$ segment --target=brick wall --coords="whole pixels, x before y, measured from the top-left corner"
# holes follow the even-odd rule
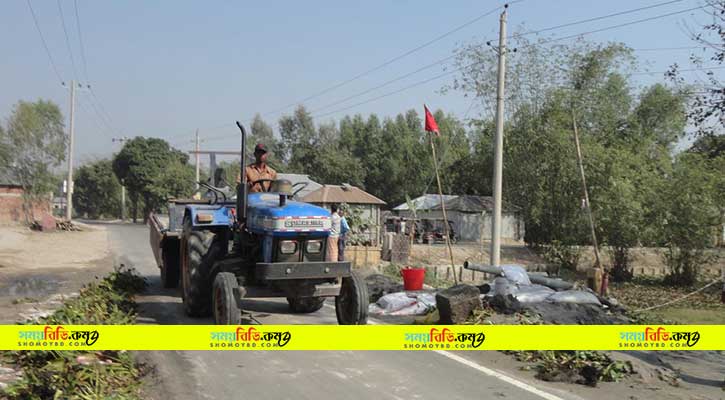
[[[15,186],[6,186],[2,185],[0,188],[0,225],[8,225],[26,222],[23,210],[23,189]],[[48,212],[50,208],[49,201],[34,203],[33,210],[34,218],[39,219],[44,212]]]

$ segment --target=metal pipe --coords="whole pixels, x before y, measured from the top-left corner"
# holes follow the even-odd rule
[[[574,287],[573,283],[564,281],[560,279],[547,277],[542,275],[529,273],[527,272],[529,279],[532,283],[538,284],[555,289],[568,290]],[[502,267],[481,264],[473,263],[466,261],[464,263],[464,268],[470,270],[484,272],[500,276],[504,276],[504,271]]]
[[[240,177],[241,175],[240,183],[237,188],[237,200],[236,204],[237,212],[237,219],[240,224],[246,222],[247,202],[247,182],[245,170],[246,164],[246,158],[245,154],[246,144],[246,131],[242,124],[236,120],[236,124],[239,128],[241,132],[241,148],[240,171]]]

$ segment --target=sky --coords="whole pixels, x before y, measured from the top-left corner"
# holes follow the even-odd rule
[[[344,2],[330,0],[259,2],[225,1],[101,1],[77,0],[79,20],[72,0],[30,0],[40,28],[62,81],[76,79],[93,89],[78,91],[75,121],[75,154],[80,163],[108,156],[120,149],[119,137],[152,136],[164,138],[180,149],[192,149],[195,129],[199,129],[203,149],[232,151],[240,146],[234,120],[249,120],[257,111],[276,129],[278,117],[292,112],[295,104],[303,104],[312,111],[451,55],[455,47],[475,41],[498,39],[498,11],[428,46],[382,68],[303,103],[303,99],[345,81],[425,43],[504,3],[497,1],[463,0],[446,2],[423,0]],[[7,119],[18,100],[49,99],[59,104],[65,116],[69,113],[69,90],[61,85],[44,49],[26,0],[7,0],[1,7],[0,72],[0,119]],[[523,0],[509,6],[509,33],[521,26],[533,30],[659,3],[665,0],[629,1]],[[422,109],[422,103],[464,118],[472,103],[459,92],[441,93],[440,89],[452,80],[450,76],[345,111],[316,118],[316,122],[328,122],[349,114],[392,116],[411,108]],[[685,27],[700,27],[707,19],[702,10],[585,36],[589,41],[618,41],[637,49],[667,48],[693,46]],[[702,3],[694,0],[683,0],[670,5],[549,32],[547,37],[565,36],[694,7]],[[636,51],[643,69],[661,72],[676,62],[685,69],[688,65],[689,50]],[[443,67],[426,70],[381,89],[319,112],[324,113],[388,93],[441,74]],[[661,74],[634,76],[636,86],[663,81]],[[61,9],[69,39],[67,44],[60,15]],[[685,76],[695,80],[695,72]]]

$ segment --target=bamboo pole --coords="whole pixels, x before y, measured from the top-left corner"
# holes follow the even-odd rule
[[[445,228],[445,240],[447,245],[455,284],[458,284],[458,278],[456,274],[452,249],[450,241],[450,230],[447,217],[441,182],[440,179],[438,163],[432,133],[430,139],[435,172],[440,199],[444,222],[443,224]]]

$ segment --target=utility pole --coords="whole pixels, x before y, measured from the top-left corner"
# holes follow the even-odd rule
[[[122,179],[121,184],[121,220],[125,222],[126,216],[126,190],[124,182]]]
[[[124,179],[121,179],[121,220],[125,222],[126,216],[126,192],[125,183]],[[118,142],[122,143],[129,140],[129,138],[125,137],[121,137],[123,138],[112,138],[112,142]]]
[[[496,128],[495,138],[493,187],[494,201],[494,208],[492,218],[492,235],[490,258],[490,266],[500,266],[500,244],[502,197],[503,139],[504,117],[505,62],[506,50],[506,29],[507,5],[505,8],[500,17],[500,27],[498,53],[499,53],[498,74]]]
[[[71,79],[70,88],[70,104],[69,127],[69,136],[68,159],[68,168],[66,190],[66,220],[70,222],[72,218],[72,203],[73,181],[73,158],[74,136],[74,120],[75,98],[76,82]]]
[[[200,155],[199,153],[200,149],[200,145],[199,132],[197,128],[196,132],[195,141],[195,152],[196,150],[195,159],[195,175],[196,189],[199,189],[200,173]]]

